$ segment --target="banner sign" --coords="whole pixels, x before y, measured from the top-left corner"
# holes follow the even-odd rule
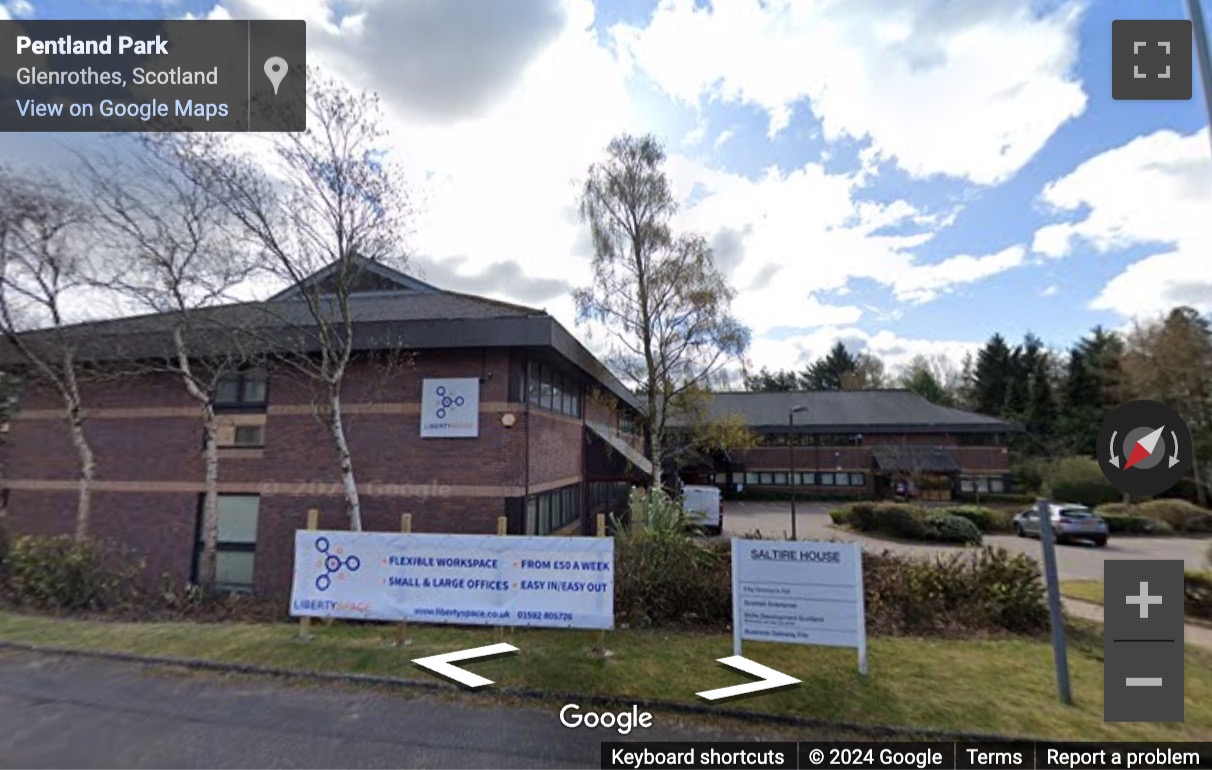
[[[855,543],[732,539],[732,554],[735,655],[740,655],[741,640],[766,641],[850,647],[858,648],[860,670],[866,674],[866,633],[862,578],[861,547]]]
[[[538,537],[298,530],[296,536],[291,615],[301,616],[477,625],[609,629],[614,625],[614,539],[593,537]]]
[[[465,438],[478,436],[479,400],[480,380],[474,378],[427,378],[422,381],[420,437],[425,438]]]

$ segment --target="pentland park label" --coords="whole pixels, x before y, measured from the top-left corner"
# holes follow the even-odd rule
[[[851,647],[859,649],[860,670],[866,670],[866,641],[860,546],[852,543],[792,542],[734,539],[732,545],[735,654],[740,655],[741,640],[764,641]]]

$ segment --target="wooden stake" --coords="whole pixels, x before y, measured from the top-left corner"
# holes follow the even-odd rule
[[[319,509],[312,508],[307,511],[306,529],[310,531],[318,530],[319,522]],[[304,639],[310,638],[311,617],[307,616],[300,617],[299,633],[300,637]]]
[[[600,513],[596,515],[596,537],[606,537],[606,517],[604,513]],[[608,657],[609,653],[606,647],[606,630],[602,629],[599,633],[599,653],[603,658]]]
[[[407,635],[407,621],[401,621],[397,627],[397,633],[396,646],[405,646],[408,644]],[[403,535],[411,533],[412,525],[412,516],[409,512],[401,514],[400,531]]]
[[[508,520],[506,516],[499,516],[497,522],[497,536],[506,536],[508,533]],[[496,630],[496,634],[498,641],[503,640],[505,633],[505,627],[498,626]],[[512,628],[510,628],[510,632],[512,635]]]

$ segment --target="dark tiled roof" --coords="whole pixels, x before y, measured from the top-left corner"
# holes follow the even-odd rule
[[[350,295],[351,316],[355,327],[355,347],[360,350],[489,347],[551,347],[634,408],[639,406],[638,400],[608,369],[543,310],[441,289],[376,265],[377,285],[390,280],[398,289],[362,291]],[[192,349],[200,356],[217,355],[236,346],[276,351],[306,352],[320,350],[315,322],[307,303],[296,290],[287,290],[265,301],[224,305],[192,311],[186,331]],[[78,361],[162,358],[172,353],[171,332],[181,319],[174,312],[109,319],[79,324],[53,332],[29,332],[24,336],[35,344],[40,340],[56,347],[61,339],[74,347]],[[21,364],[23,360],[8,341],[0,342],[0,366]],[[329,316],[335,322],[341,317],[335,306]]]
[[[886,471],[911,473],[926,472],[945,473],[960,471],[960,465],[952,453],[948,450],[936,447],[904,445],[879,445],[872,448],[872,454],[877,469]]]
[[[854,391],[753,393],[747,392],[725,392],[712,395],[707,406],[708,415],[715,419],[738,415],[751,429],[788,430],[789,410],[799,406],[806,408],[793,416],[796,430],[824,432],[847,432],[913,430],[946,430],[1002,432],[1018,430],[1016,425],[996,418],[937,405],[909,390],[864,390]],[[671,415],[670,423],[685,423]]]

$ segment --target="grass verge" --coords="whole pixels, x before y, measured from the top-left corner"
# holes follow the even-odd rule
[[[1186,722],[1175,724],[1109,724],[1102,721],[1102,640],[1097,626],[1074,624],[1069,660],[1076,706],[1064,707],[1056,699],[1050,648],[1046,641],[1014,638],[967,641],[878,638],[870,639],[870,678],[859,677],[853,649],[750,643],[744,648],[746,656],[804,680],[800,687],[730,704],[735,708],[816,718],[945,731],[995,733],[1044,738],[1138,740],[1212,740],[1212,654],[1190,647],[1187,653]],[[317,624],[314,639],[299,641],[295,624],[125,623],[0,613],[0,639],[42,645],[252,664],[327,672],[369,674],[433,681],[409,660],[500,641],[493,630],[443,627],[410,627],[410,646],[391,648],[395,627],[354,623]],[[592,655],[598,632],[517,629],[504,638],[522,650],[517,656],[472,665],[472,670],[505,686],[542,689],[558,693],[577,692],[627,699],[657,699],[702,704],[694,692],[740,683],[744,677],[713,663],[731,653],[731,639],[725,635],[619,630],[606,635],[613,656],[604,660]]]
[[[1068,597],[1101,605],[1104,603],[1104,589],[1103,582],[1099,580],[1073,580],[1069,581],[1061,581],[1060,588],[1062,595]]]

